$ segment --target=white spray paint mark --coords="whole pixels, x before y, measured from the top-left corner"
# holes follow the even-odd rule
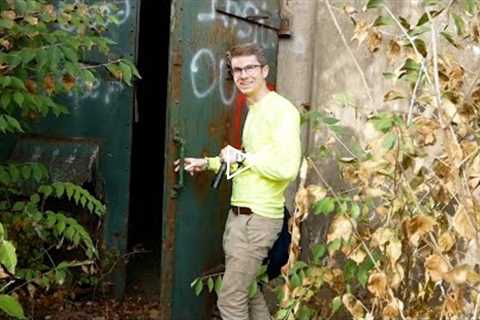
[[[210,48],[201,48],[194,54],[190,63],[190,73],[192,89],[195,97],[201,99],[213,94],[218,86],[218,91],[221,101],[226,105],[231,105],[234,101],[236,96],[237,90],[235,86],[231,86],[230,92],[226,92],[228,89],[226,73],[227,71],[225,59],[216,57]],[[218,0],[210,0],[209,5],[204,13],[202,12],[197,15],[197,21],[202,24],[211,24],[217,21],[222,22],[225,29],[231,29],[227,32],[232,32],[235,37],[243,42],[250,42],[257,43],[266,49],[275,47],[276,43],[275,36],[271,30],[253,23],[243,22],[237,18],[220,13],[216,11]],[[269,12],[267,2],[251,1],[226,0],[224,10],[236,16],[245,18],[249,17],[258,16],[264,12]],[[210,79],[208,83],[200,82],[200,74]],[[263,23],[265,19],[259,19],[258,22]]]
[[[128,19],[129,18],[131,13],[131,9],[130,0],[116,0],[113,4],[109,3],[104,4],[100,7],[102,11],[108,15],[111,15],[113,11],[115,17],[116,17],[120,25],[124,24]],[[118,10],[115,11],[113,10],[116,6]]]
[[[107,91],[104,97],[104,103],[108,105],[111,101],[111,97],[123,91],[124,87],[123,83],[115,81],[116,82],[110,82],[108,86],[107,87]]]
[[[225,91],[225,76],[227,71],[226,70],[226,63],[224,59],[221,59],[220,64],[220,73],[219,88],[220,94],[222,101],[225,105],[231,105],[233,102],[236,96],[236,87],[235,85],[231,86],[233,87],[230,97],[227,97]]]
[[[238,18],[228,16],[224,14],[217,13],[216,9],[218,0],[211,0],[209,10],[206,12],[202,12],[197,15],[197,20],[202,23],[211,23],[219,19],[221,19],[225,28],[234,28],[236,37],[244,42],[251,42],[260,44],[265,48],[272,48],[276,45],[274,40],[268,41],[269,30],[266,28],[246,22],[240,23]],[[235,0],[226,0],[224,10],[237,16],[246,18],[252,16],[257,16],[262,12],[269,12],[267,2],[262,2],[260,9],[256,2],[248,1],[244,1],[240,2]],[[259,19],[258,22],[262,23],[264,19]]]
[[[79,85],[84,90],[71,91],[68,95],[74,102],[74,110],[78,109],[82,106],[81,102],[87,100],[92,100],[101,99],[105,105],[109,105],[112,101],[113,97],[117,95],[124,90],[125,86],[123,83],[116,81],[108,81],[103,82],[104,85],[102,86],[102,82],[96,78],[91,86],[87,88],[84,84],[80,82]]]
[[[210,12],[206,13],[199,13],[197,17],[198,21],[203,22],[210,22],[215,20],[216,16],[216,11],[215,7],[216,7],[217,0],[212,0],[211,3]]]
[[[213,76],[213,80],[207,88],[202,91],[198,88],[197,79],[196,75],[200,72],[204,72],[210,68],[210,65],[215,76],[216,67],[216,63],[215,58],[211,50],[204,48],[198,51],[193,57],[190,65],[191,79],[193,91],[197,98],[203,98],[207,96],[212,92],[215,87],[217,79]],[[201,56],[205,56],[206,60],[206,64],[201,63]],[[206,69],[201,67],[206,65]]]
[[[129,18],[131,14],[131,7],[130,0],[114,0],[113,3],[107,3],[103,4],[99,7],[102,13],[107,16],[114,14],[114,17],[118,20],[119,25],[123,25]],[[69,32],[73,32],[76,28],[74,26],[70,27],[65,26],[61,26],[61,29]],[[74,0],[74,4],[84,3],[84,0]],[[94,23],[90,26],[95,27],[98,25]],[[108,26],[109,24],[105,25]]]

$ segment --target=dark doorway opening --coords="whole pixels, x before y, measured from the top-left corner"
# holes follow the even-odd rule
[[[127,292],[132,290],[149,294],[158,297],[160,291],[162,220],[163,180],[165,141],[166,108],[168,73],[170,6],[170,1],[141,1],[139,24],[138,47],[138,66],[142,79],[138,84],[137,91],[137,104],[133,128],[130,189],[130,204],[128,238],[128,250],[132,255],[127,266]]]

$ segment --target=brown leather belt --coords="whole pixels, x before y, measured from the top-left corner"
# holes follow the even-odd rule
[[[251,215],[253,213],[251,209],[247,207],[245,207],[231,206],[231,209],[234,214],[239,215]]]

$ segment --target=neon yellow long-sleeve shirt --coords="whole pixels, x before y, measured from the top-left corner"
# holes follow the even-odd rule
[[[284,192],[290,181],[294,180],[298,173],[301,156],[300,129],[300,117],[296,108],[286,99],[273,91],[270,92],[258,102],[250,106],[242,134],[242,144],[247,156],[244,165],[250,167],[233,178],[231,204],[235,206],[249,207],[253,212],[262,216],[273,218],[283,218]],[[216,172],[220,166],[220,157],[208,158],[208,168]]]

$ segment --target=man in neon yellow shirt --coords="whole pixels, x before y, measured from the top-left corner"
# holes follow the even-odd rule
[[[223,320],[266,320],[271,318],[262,293],[259,290],[253,298],[248,298],[248,287],[255,279],[256,273],[282,228],[284,204],[284,192],[288,184],[297,176],[301,155],[300,132],[300,120],[298,111],[289,101],[267,88],[266,78],[269,70],[263,50],[258,45],[248,44],[232,48],[230,54],[232,74],[237,88],[246,96],[249,109],[242,134],[242,144],[245,154],[229,146],[222,150],[219,157],[211,158],[185,158],[185,170],[191,174],[208,169],[217,172],[223,160],[231,165],[247,168],[233,178],[231,205],[223,237],[223,244],[225,255],[225,271],[222,288],[219,294],[218,305]]]

